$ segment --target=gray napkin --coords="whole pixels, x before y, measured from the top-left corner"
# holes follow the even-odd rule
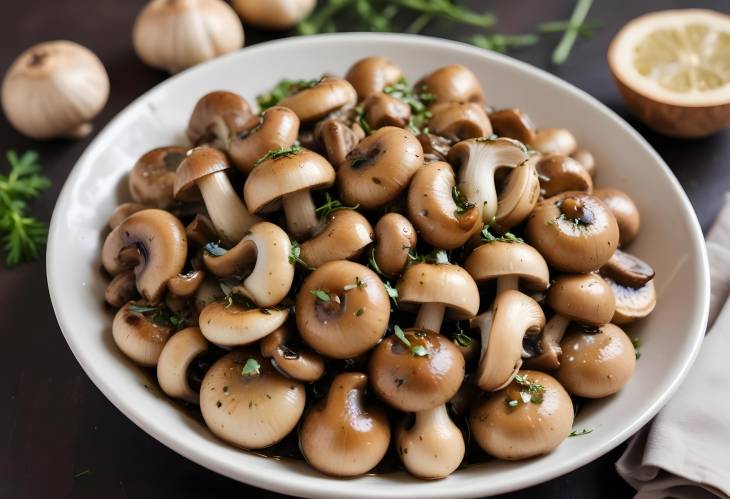
[[[632,438],[625,452],[616,464],[617,471],[637,492],[635,499],[663,499],[669,497],[681,499],[730,498],[730,371],[728,367],[728,353],[730,349],[730,221],[730,193],[706,240],[711,274],[711,299],[708,332],[698,357],[687,378],[675,395],[653,420]]]

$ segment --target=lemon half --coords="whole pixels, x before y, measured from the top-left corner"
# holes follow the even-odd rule
[[[662,133],[683,137],[698,137],[708,135],[730,124],[730,16],[709,10],[689,9],[663,11],[644,15],[628,23],[613,39],[608,54],[610,68],[629,107],[644,123]]]

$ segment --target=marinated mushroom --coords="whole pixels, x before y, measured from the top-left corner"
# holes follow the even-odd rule
[[[348,209],[339,209],[327,215],[324,222],[324,228],[314,237],[301,244],[301,259],[312,268],[316,268],[330,261],[341,260],[353,260],[359,257],[363,251],[373,240],[373,228],[363,215],[354,210]]]
[[[456,187],[454,173],[450,165],[444,162],[433,162],[425,165],[416,172],[411,181],[408,192],[407,212],[409,218],[420,234],[421,238],[434,247],[446,249],[453,249],[461,246],[482,227],[482,218],[480,209],[466,198]]]
[[[609,260],[618,245],[619,235],[618,226],[615,218],[608,208],[598,198],[584,193],[569,191],[547,199],[539,203],[528,219],[526,230],[526,234],[530,242],[542,255],[550,266],[563,272],[582,273],[597,270]]]
[[[288,377],[305,382],[312,382],[321,378],[325,371],[325,363],[323,358],[296,340],[294,333],[290,327],[284,325],[263,338],[260,343],[261,355],[270,359],[272,365],[281,373]]]
[[[399,81],[403,76],[402,70],[397,65],[387,58],[379,56],[371,56],[360,60],[351,66],[344,78],[351,83],[357,93],[359,100],[363,100],[373,93],[382,91],[386,86],[391,85]]]
[[[579,148],[572,153],[571,157],[579,162],[593,178],[596,174],[596,166],[595,159],[592,153],[586,149]]]
[[[577,161],[571,157],[555,154],[550,154],[540,158],[535,165],[539,179],[541,195],[546,198],[552,197],[558,194],[568,191],[579,191],[591,193],[593,189],[593,185],[592,178],[583,166]]]
[[[464,268],[472,277],[477,284],[481,284],[487,281],[496,280],[497,284],[497,294],[507,289],[519,290],[520,280],[526,289],[533,291],[545,291],[550,284],[548,267],[544,259],[537,250],[523,242],[492,241],[481,245],[474,249],[464,262]]]
[[[568,328],[571,323],[571,319],[563,315],[556,313],[547,321],[539,340],[538,353],[526,360],[524,365],[528,368],[544,371],[552,371],[557,369],[560,365],[562,357],[562,350],[560,343]]]
[[[469,416],[469,427],[472,435],[479,446],[489,454],[499,459],[512,460],[526,459],[552,452],[569,434],[573,425],[574,413],[572,401],[565,389],[550,375],[536,371],[522,371],[507,387],[486,396],[474,406]]]
[[[577,148],[577,143],[575,137],[569,130],[562,128],[545,128],[538,131],[528,145],[540,153],[545,155],[554,154],[569,156],[575,152]]]
[[[540,197],[540,183],[535,165],[539,158],[536,154],[526,161],[512,169],[507,176],[498,198],[498,205],[494,220],[490,223],[490,227],[498,233],[503,234],[524,221],[534,209]]]
[[[185,231],[188,241],[189,247],[194,248],[200,248],[211,242],[216,241],[218,237],[217,232],[210,218],[206,215],[196,214],[193,220],[185,227]]]
[[[391,212],[384,215],[379,219],[375,227],[375,238],[376,242],[373,254],[374,259],[378,268],[385,276],[392,277],[399,275],[407,265],[409,252],[416,247],[417,238],[415,229],[408,218],[398,213]]]
[[[336,166],[344,162],[347,156],[352,150],[365,136],[364,130],[357,124],[348,125],[345,121],[339,119],[332,118],[319,121],[314,129],[314,137],[329,161]]]
[[[630,197],[625,193],[617,189],[604,187],[595,190],[594,195],[602,200],[615,217],[618,225],[619,233],[619,246],[624,247],[632,242],[638,234],[640,229],[640,216],[638,208]]]
[[[472,102],[446,102],[433,105],[430,110],[432,115],[429,121],[429,129],[431,133],[444,137],[453,142],[457,142],[468,139],[482,137],[488,137],[492,135],[492,126],[489,119],[480,104]]]
[[[184,298],[193,296],[205,279],[205,272],[201,270],[195,270],[188,272],[179,274],[170,278],[167,283],[167,285],[169,292],[176,296]]]
[[[118,348],[129,358],[139,365],[147,367],[155,367],[164,346],[173,331],[171,324],[165,321],[153,320],[155,318],[149,313],[155,313],[158,309],[143,302],[129,302],[118,310],[114,318],[112,326],[112,337]]]
[[[390,95],[380,92],[376,92],[369,95],[362,103],[364,114],[364,118],[369,127],[373,129],[378,129],[387,126],[392,126],[404,128],[408,123],[411,116],[411,109],[410,105],[402,100]]]
[[[611,320],[614,324],[622,325],[630,323],[638,319],[648,316],[653,310],[656,304],[656,293],[653,279],[655,274],[653,269],[645,262],[637,257],[617,249],[609,262],[601,268],[600,272],[616,300],[615,312]]]
[[[616,303],[611,287],[598,275],[591,273],[587,274],[563,275],[556,278],[547,293],[546,304],[557,313],[575,321],[588,325],[597,326],[610,322],[614,314]]]
[[[406,189],[412,177],[423,164],[423,149],[417,138],[409,131],[395,127],[383,127],[364,139],[348,154],[345,162],[340,165],[337,171],[338,185],[343,201],[349,204],[357,204],[368,210],[377,208],[393,200]]]
[[[151,207],[138,203],[126,202],[128,203],[123,203],[117,206],[109,217],[107,224],[110,229],[114,229],[123,222],[126,218],[135,213],[149,208]]]
[[[512,139],[500,138],[496,139],[471,139],[460,142],[453,146],[449,152],[448,157],[449,162],[458,170],[458,181],[457,186],[461,193],[471,202],[481,209],[483,222],[488,223],[496,216],[498,208],[498,196],[494,177],[497,170],[503,167],[514,168],[525,162],[528,158],[524,145]]]
[[[135,202],[163,209],[171,208],[174,203],[173,188],[175,180],[175,173],[179,165],[185,157],[187,151],[184,147],[171,146],[153,149],[140,157],[130,172],[128,180],[130,194]]]
[[[191,143],[195,146],[207,144],[227,151],[232,137],[240,131],[244,130],[252,115],[248,102],[241,96],[232,92],[224,91],[215,91],[205,95],[199,99],[194,108],[188,123],[186,134]]]
[[[278,105],[291,109],[299,118],[302,123],[308,123],[316,121],[325,116],[341,109],[353,107],[357,101],[357,94],[354,88],[347,80],[343,80],[324,77],[312,86],[301,89],[297,92],[282,99]]]
[[[192,149],[177,169],[174,186],[174,194],[176,198],[181,198],[189,191],[197,186],[203,198],[208,213],[218,233],[220,239],[226,244],[234,245],[241,240],[252,225],[258,221],[257,217],[251,215],[246,207],[234,190],[225,171],[230,168],[227,158],[221,151],[205,146]]]
[[[228,152],[233,164],[243,172],[247,174],[254,168],[258,159],[265,155],[268,151],[286,148],[293,146],[297,140],[300,121],[296,114],[290,109],[279,106],[269,108],[259,116],[253,116],[243,125],[242,129],[231,137]]]
[[[345,359],[354,357],[370,350],[382,337],[386,330],[390,313],[389,299],[382,282],[373,271],[359,264],[348,261],[333,261],[324,264],[309,275],[304,281],[296,297],[296,324],[302,339],[317,352],[334,359]]]
[[[198,403],[199,397],[198,391],[190,385],[189,376],[189,371],[195,359],[207,352],[209,347],[208,343],[197,327],[191,327],[182,330],[170,337],[161,352],[157,364],[157,380],[163,392],[172,397],[182,399],[192,403]]]
[[[200,391],[200,410],[207,426],[215,435],[227,442],[245,449],[259,449],[268,447],[280,441],[296,427],[305,407],[306,396],[303,384],[295,380],[285,378],[252,349],[240,349],[231,352],[216,361],[207,372],[203,380]]]
[[[326,399],[312,407],[304,417],[299,429],[299,443],[301,451],[308,463],[316,469],[329,475],[341,477],[351,477],[366,473],[381,461],[387,450],[390,442],[390,426],[385,412],[377,405],[365,402],[364,395],[368,377],[363,373],[351,372],[338,374],[333,380]]]
[[[289,309],[264,308],[256,306],[229,294],[229,298],[219,301],[214,301],[206,305],[199,314],[199,326],[202,333],[208,341],[219,346],[227,348],[251,344],[273,332],[285,323],[289,315]]]
[[[262,212],[269,205],[281,199],[288,228],[296,238],[308,238],[319,223],[310,191],[329,187],[335,182],[335,172],[332,166],[325,158],[314,152],[299,147],[272,154],[269,158],[261,162],[247,177],[244,187],[244,198],[249,209],[254,213]]]
[[[424,77],[416,83],[415,88],[422,92],[426,92],[432,95],[436,103],[445,102],[472,102],[480,104],[484,103],[485,99],[483,91],[479,81],[472,71],[464,66],[457,64],[452,64],[437,69]]]
[[[133,271],[127,271],[115,275],[107,286],[104,296],[106,303],[114,307],[121,307],[128,302],[132,300],[137,296],[136,279],[135,275]]]
[[[536,131],[534,125],[528,116],[518,108],[508,108],[491,112],[488,116],[495,133],[499,136],[514,139],[525,144],[531,143],[535,138]]]
[[[636,362],[635,350],[631,341],[621,328],[613,324],[604,324],[596,329],[588,331],[576,326],[571,326],[561,342],[562,358],[556,377],[569,393],[588,398],[601,398],[614,394],[624,387],[633,374]]]

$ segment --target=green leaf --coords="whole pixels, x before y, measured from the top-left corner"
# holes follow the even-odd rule
[[[413,356],[418,357],[428,356],[428,350],[422,345],[415,345],[411,347],[411,352]]]
[[[397,288],[393,287],[390,283],[389,281],[383,281],[384,287],[388,295],[393,302],[396,307],[398,306],[399,293],[398,292]]]
[[[362,308],[358,308],[356,312],[355,311],[355,316],[359,317],[363,315],[364,311],[364,309]]]
[[[261,366],[258,361],[254,358],[248,358],[241,370],[241,375],[246,376],[254,376],[259,375],[261,370]]]
[[[256,160],[254,164],[256,167],[265,161],[270,159],[275,160],[284,157],[295,155],[301,152],[304,149],[298,145],[294,145],[286,148],[282,147],[274,150],[269,150],[266,154]]]
[[[462,331],[458,330],[452,337],[453,341],[465,348],[470,347],[473,341],[473,339]]]
[[[312,87],[319,83],[322,79],[300,80],[293,80],[283,79],[278,82],[268,93],[261,94],[256,97],[257,102],[261,111],[263,111],[278,104],[282,99],[295,94],[301,91]]]
[[[455,211],[455,215],[461,215],[463,214],[475,206],[475,204],[469,201],[466,197],[460,190],[456,184],[452,188],[452,197],[457,207]]]
[[[395,324],[394,329],[394,334],[406,347],[411,348],[411,344],[410,342],[405,335],[405,334],[401,327]]]
[[[289,263],[295,266],[298,264],[308,270],[313,270],[313,267],[309,266],[301,257],[301,248],[298,242],[294,241],[291,241],[291,247],[290,254],[288,259]]]
[[[583,436],[589,434],[593,432],[593,429],[585,429],[585,428],[579,431],[577,430],[570,431],[572,432],[567,436],[570,437],[576,437]]]
[[[369,255],[368,262],[369,266],[378,274],[382,275],[382,272],[377,263],[374,255],[375,249],[376,248],[372,247]]]
[[[315,290],[310,290],[310,293],[316,297],[316,299],[317,299],[323,302],[330,302],[331,300],[330,294],[323,290],[319,289],[313,289]]]
[[[329,193],[325,193],[325,202],[322,206],[315,208],[315,213],[322,219],[326,218],[332,213],[336,211],[343,210],[357,210],[360,205],[356,204],[353,206],[348,206],[344,204],[340,201],[332,198]]]

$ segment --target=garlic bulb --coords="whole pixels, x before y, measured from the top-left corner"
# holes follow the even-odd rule
[[[316,0],[233,0],[233,7],[243,19],[245,24],[264,29],[277,30],[285,30],[293,27],[312,12],[316,5]]]
[[[150,66],[174,72],[182,70],[218,56],[242,48],[244,41],[244,32],[239,18],[230,6],[222,0],[153,0],[142,9],[135,22],[133,30],[133,42],[135,50],[144,63]]]
[[[78,138],[85,136],[92,130],[91,120],[99,113],[106,103],[109,95],[109,80],[104,66],[94,53],[79,44],[68,41],[52,41],[38,44],[23,52],[12,64],[5,76],[2,88],[2,107],[9,121],[18,131],[33,139],[47,139],[59,137]]]

